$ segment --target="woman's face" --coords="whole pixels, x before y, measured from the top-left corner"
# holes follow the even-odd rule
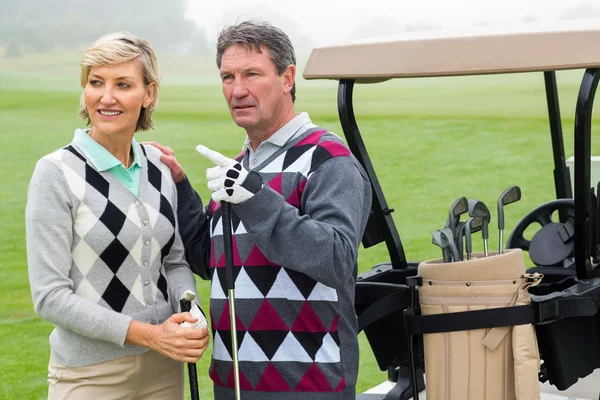
[[[151,104],[154,94],[154,82],[145,88],[141,70],[141,65],[139,59],[135,59],[128,62],[113,65],[93,67],[90,71],[84,90],[85,104],[92,123],[92,130],[97,134],[107,134],[111,135],[124,134],[133,135],[135,130],[142,107],[147,107]]]

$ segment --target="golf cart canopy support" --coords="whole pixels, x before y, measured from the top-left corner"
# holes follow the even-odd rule
[[[593,102],[600,75],[600,21],[591,19],[547,24],[530,23],[513,26],[471,28],[467,30],[421,32],[323,46],[313,49],[303,73],[304,79],[326,79],[339,80],[338,95],[338,109],[341,123],[348,145],[370,177],[373,190],[373,210],[363,241],[365,247],[385,241],[390,255],[392,268],[406,268],[407,264],[402,244],[387,205],[355,120],[352,101],[354,83],[374,83],[396,78],[435,77],[530,72],[543,72],[544,76],[554,159],[554,178],[557,198],[572,198],[569,170],[566,166],[555,70],[585,69],[577,100],[574,131],[575,138],[575,197],[574,253],[578,280],[592,279],[591,257],[597,249],[591,248],[586,231],[586,221],[590,214],[590,169],[591,121]],[[566,212],[560,215],[561,222],[566,222]]]

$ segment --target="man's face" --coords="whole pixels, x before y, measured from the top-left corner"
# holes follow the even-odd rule
[[[220,71],[223,92],[233,119],[236,124],[250,132],[257,132],[261,134],[273,133],[269,132],[270,128],[276,127],[291,103],[290,93],[295,75],[295,68],[292,64],[281,75],[277,75],[275,66],[269,57],[269,50],[263,47],[262,54],[239,45],[232,45],[225,50],[222,56]]]

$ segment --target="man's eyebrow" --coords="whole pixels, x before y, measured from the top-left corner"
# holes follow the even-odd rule
[[[246,73],[251,71],[254,72],[260,72],[261,70],[259,67],[255,66],[248,66],[250,67],[240,68],[236,68],[236,70],[242,73]],[[221,75],[232,74],[231,69],[223,69],[221,70],[220,71],[220,75],[223,76]]]

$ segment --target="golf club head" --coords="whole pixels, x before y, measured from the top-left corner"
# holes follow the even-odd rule
[[[460,219],[460,216],[468,211],[468,202],[466,197],[460,197],[454,201],[449,210],[449,216],[447,221],[446,228],[450,228],[452,231],[453,238],[457,233],[456,227]]]
[[[483,229],[484,223],[484,217],[470,217],[465,223],[464,229],[465,235],[465,250],[467,254],[472,254],[472,246],[471,235],[476,232]]]
[[[440,233],[440,239],[443,241],[447,241],[448,243],[448,247],[452,255],[452,260],[455,261],[459,261],[459,256],[458,251],[456,245],[454,241],[453,231],[449,228],[444,228],[439,231]]]
[[[442,235],[441,230],[437,230],[432,232],[432,243],[441,248],[444,262],[448,262],[450,261],[449,252],[448,250],[449,242],[446,235]]]
[[[468,206],[468,212],[470,217],[481,217],[483,220],[481,229],[482,231],[482,238],[487,240],[489,236],[488,229],[488,225],[491,217],[490,212],[487,206],[483,202],[476,199],[470,199]]]
[[[511,204],[520,200],[521,198],[521,190],[519,186],[512,186],[507,188],[503,191],[499,197],[497,202],[498,222],[498,229],[504,229],[504,211],[503,207],[506,205]]]

